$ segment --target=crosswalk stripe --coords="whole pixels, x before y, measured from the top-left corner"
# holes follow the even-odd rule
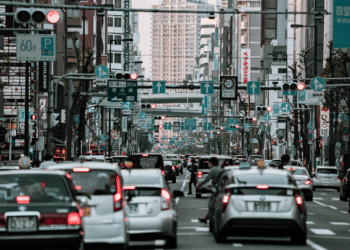
[[[323,200],[323,198],[321,197],[313,197],[314,200]]]
[[[243,247],[243,244],[239,243],[235,243],[234,242],[233,247]]]
[[[350,225],[349,223],[343,222],[330,222],[330,224],[335,225],[346,225],[346,226]]]
[[[198,232],[209,232],[209,228],[207,227],[198,227],[194,229]]]
[[[328,229],[310,229],[310,232],[311,230],[314,234],[323,235],[334,235],[336,234],[332,231]]]
[[[338,198],[332,198],[332,200],[341,200]]]
[[[349,213],[346,211],[339,211],[342,213]]]
[[[198,223],[199,222],[198,219],[191,219],[191,222],[194,223]]]
[[[311,225],[312,224],[316,224],[314,222],[310,221],[306,221],[306,224]]]
[[[307,244],[311,247],[317,250],[326,250],[328,249],[324,248],[321,246],[315,243],[308,239],[307,240]]]

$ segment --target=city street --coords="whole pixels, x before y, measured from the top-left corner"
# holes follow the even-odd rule
[[[339,194],[336,190],[326,189],[320,189],[314,192],[314,202],[307,202],[308,219],[307,217],[308,231],[308,240],[306,246],[296,246],[291,244],[288,238],[259,238],[255,237],[241,238],[229,237],[227,243],[223,244],[217,244],[213,236],[209,231],[209,227],[203,224],[198,222],[197,218],[204,216],[207,211],[208,203],[208,199],[204,198],[196,199],[194,195],[186,195],[178,200],[178,205],[179,222],[178,227],[178,249],[190,250],[243,248],[246,249],[311,249],[323,250],[328,249],[349,249],[350,241],[350,217],[347,212],[348,210],[348,203],[339,200]],[[153,242],[131,242],[131,249],[162,249],[163,240]],[[173,190],[183,190],[186,194],[188,191],[188,184],[189,176],[187,171],[182,175],[178,176],[176,185],[169,183]],[[148,244],[142,248],[141,244]]]

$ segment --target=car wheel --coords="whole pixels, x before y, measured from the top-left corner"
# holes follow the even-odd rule
[[[343,194],[343,189],[340,190],[340,195],[339,196],[341,201],[347,201],[347,197],[346,199]]]
[[[317,188],[313,187],[313,191],[317,190],[315,189]]]
[[[196,192],[196,198],[201,198],[201,194]]]
[[[291,235],[291,240],[292,244],[299,245],[306,245],[307,238],[306,231],[305,233],[299,232],[295,233]]]
[[[174,228],[175,234],[175,236],[170,236],[165,239],[166,241],[165,249],[166,248],[170,249],[174,248],[177,248],[177,232],[176,228]]]
[[[340,187],[338,187],[337,190],[337,192],[340,192]]]
[[[209,221],[209,232],[213,233],[214,231],[214,229],[213,224],[211,218]]]
[[[176,178],[175,176],[172,180],[172,183],[176,183]]]
[[[313,201],[313,194],[311,194],[306,196],[305,197],[305,201]]]
[[[214,229],[214,237],[216,242],[219,243],[225,243],[227,239],[226,233],[225,235],[224,232],[219,232],[217,228],[217,224]]]

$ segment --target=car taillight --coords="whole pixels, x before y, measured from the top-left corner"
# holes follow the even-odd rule
[[[5,215],[4,214],[0,214],[0,227],[6,226],[5,225]]]
[[[175,170],[175,168],[176,167],[172,166],[172,170]]]
[[[170,205],[171,197],[168,191],[164,189],[162,189],[161,192],[162,201],[161,205],[161,209],[164,210],[168,210],[170,209]]]
[[[16,202],[19,204],[26,204],[30,203],[30,197],[27,195],[23,196],[17,196],[16,198]]]
[[[132,190],[137,189],[135,188],[137,187],[133,186],[127,185],[129,186],[123,186],[123,190]]]
[[[179,168],[178,164],[177,166],[176,164],[176,168]]]
[[[81,186],[78,185],[76,186],[75,187],[76,190],[81,190]]]
[[[225,212],[228,204],[229,202],[230,196],[226,194],[226,195],[223,196],[222,204],[223,202],[222,207],[222,212]]]
[[[120,211],[121,210],[123,206],[122,193],[121,181],[119,176],[117,174],[116,179],[116,193],[114,195],[114,212]]]
[[[68,214],[67,223],[69,225],[80,225],[81,223],[81,217],[79,213],[75,212],[72,212]]]
[[[201,172],[197,172],[197,176],[198,178],[202,178],[202,174],[204,173]]]
[[[311,180],[309,179],[307,180],[306,180],[304,184],[306,185],[310,185],[311,184]]]
[[[270,187],[267,185],[257,185],[256,188],[259,189],[267,189]]]
[[[161,174],[164,175],[164,170],[163,171],[162,169]]]
[[[304,213],[303,212],[303,200],[301,196],[300,195],[301,191],[300,193],[300,190],[295,190],[294,193],[295,200],[300,214]]]

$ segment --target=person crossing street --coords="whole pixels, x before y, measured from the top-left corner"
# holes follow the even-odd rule
[[[195,158],[191,160],[191,165],[189,171],[190,171],[190,175],[189,190],[188,194],[192,194],[192,184],[196,186],[197,180],[196,182],[198,167],[196,164]]]

